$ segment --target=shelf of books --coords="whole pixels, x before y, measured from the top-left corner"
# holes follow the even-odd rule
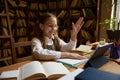
[[[70,32],[72,24],[72,22],[76,22],[77,19],[81,16],[85,17],[84,18],[84,22],[85,22],[77,37],[78,41],[77,45],[84,44],[85,44],[88,42],[94,42],[97,40],[98,32],[98,27],[99,3],[101,1],[97,0],[6,0],[8,4],[8,10],[10,18],[11,30],[14,41],[12,42],[16,43],[19,42],[23,42],[30,41],[32,37],[33,31],[32,33],[32,29],[35,25],[37,18],[39,18],[40,15],[45,12],[49,12],[53,13],[57,16],[58,20],[59,30],[59,35],[64,41],[68,42],[70,37]],[[30,55],[31,53],[29,52],[30,47],[25,48],[25,47],[21,48],[15,48],[15,49],[17,53],[17,57],[21,57]],[[6,31],[6,27],[3,27],[3,32],[0,32],[2,34],[7,35]],[[0,10],[2,14],[3,12],[4,14],[4,9],[3,11],[1,4]],[[7,24],[2,20],[5,20],[0,18],[2,24]],[[6,42],[6,45],[10,43]],[[5,0],[1,0],[1,2],[3,1]],[[0,37],[1,39],[1,35]],[[5,17],[5,14],[4,15]],[[5,37],[4,38],[5,40]],[[1,42],[2,44],[2,41]]]
[[[0,0],[0,66],[1,64],[0,68],[1,67],[4,65],[8,65],[13,63],[13,53],[12,52],[13,46],[12,39],[13,41],[12,34],[11,27],[9,15],[8,8],[7,0]]]
[[[28,23],[28,7],[29,3],[28,5],[28,0],[24,1],[26,0],[18,0],[20,1],[14,0],[7,0],[9,5],[8,5],[10,17],[11,26],[12,28],[12,32],[14,40],[14,47],[13,51],[16,57],[15,59],[21,58],[24,57],[31,55],[31,50],[30,52],[31,47],[29,44],[29,46],[26,44],[24,44],[31,40],[31,36],[32,32],[31,30],[32,30],[30,25]],[[16,46],[16,44],[24,45],[19,47],[18,46],[20,45]]]

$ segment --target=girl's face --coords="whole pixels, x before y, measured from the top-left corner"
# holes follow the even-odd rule
[[[58,29],[57,20],[55,17],[51,17],[47,19],[45,23],[40,25],[40,27],[43,32],[44,36],[51,38],[52,36],[56,31]]]

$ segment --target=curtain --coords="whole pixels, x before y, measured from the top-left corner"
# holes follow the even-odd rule
[[[116,18],[117,19],[117,23],[116,24],[115,29],[119,29],[120,31],[120,0],[112,0],[112,6],[111,15],[111,19]],[[112,25],[111,24],[111,26],[112,26]]]
[[[120,0],[117,0],[117,2],[116,9],[117,7],[116,12],[116,17],[118,21],[118,28],[120,31]]]

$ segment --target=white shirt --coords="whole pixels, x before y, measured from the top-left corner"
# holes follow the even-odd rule
[[[61,51],[69,51],[73,50],[76,46],[76,41],[73,41],[71,40],[67,43],[60,39],[59,43],[60,47],[60,51],[51,50],[45,49],[43,48],[40,40],[36,38],[33,38],[32,41],[32,46],[33,56],[38,59],[46,60],[60,58],[61,56]],[[46,37],[45,40],[46,44],[49,45],[53,45],[53,40],[52,39],[54,38],[50,38]]]

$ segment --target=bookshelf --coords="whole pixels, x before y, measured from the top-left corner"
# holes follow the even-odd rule
[[[30,4],[28,7],[29,13],[33,14],[29,16],[31,16],[34,19],[38,17],[40,17],[38,16],[45,12],[49,12],[53,13],[57,16],[58,20],[59,30],[59,35],[64,41],[68,42],[70,37],[70,33],[72,22],[76,22],[77,19],[81,16],[85,17],[84,18],[85,23],[82,28],[78,35],[78,41],[77,45],[84,44],[86,44],[88,41],[92,43],[93,42],[97,41],[98,39],[98,31],[99,27],[98,29],[99,12],[99,6],[100,0],[46,0],[48,1],[40,0],[36,1],[32,0],[29,0],[29,4]],[[32,21],[30,22],[34,23],[36,22]],[[34,3],[34,8],[33,6]]]
[[[28,4],[29,6],[28,2],[30,1],[26,0],[18,0],[20,1],[14,0],[7,0],[9,5],[8,6],[10,15],[11,25],[12,28],[11,28],[14,40],[13,41],[13,48],[12,52],[13,52],[15,57],[14,59],[14,63],[15,63],[22,58],[29,56],[32,54],[31,51],[32,53],[31,48],[31,41],[30,43],[32,32],[31,25],[29,25],[29,21],[27,20],[31,19],[32,21],[32,18],[29,18],[28,13]],[[35,5],[32,6],[35,7]]]
[[[8,8],[7,0],[0,0],[0,63],[2,66],[2,62],[5,62],[6,65],[12,64],[14,61],[13,57],[14,58],[15,57],[12,52],[13,46],[13,39],[12,35],[11,26],[9,15]]]
[[[53,13],[57,16],[58,20],[59,30],[59,34],[60,38],[67,42],[68,42],[70,37],[70,33],[72,22],[76,22],[77,19],[81,16],[83,16],[85,22],[77,37],[78,41],[77,45],[84,44],[86,44],[88,41],[93,42],[97,41],[98,39],[98,34],[99,30],[98,26],[99,18],[99,8],[100,0],[0,0],[3,1],[7,1],[8,7],[8,11],[10,20],[9,23],[11,27],[9,28],[10,34],[8,37],[11,37],[8,39],[12,40],[9,44],[11,43],[12,47],[12,49],[11,54],[13,51],[14,57],[14,61],[16,61],[16,59],[31,55],[30,47],[31,49],[31,46],[26,42],[30,42],[33,33],[32,32],[32,28],[35,26],[36,20],[41,14],[45,12],[49,12]],[[20,48],[15,44],[22,45],[24,46],[19,46],[22,48]],[[3,39],[7,40],[5,37]],[[23,45],[24,43],[25,45]],[[3,49],[5,49],[4,47]]]
[[[78,45],[82,44],[86,44],[88,42],[92,42],[90,43],[97,41],[98,39],[98,25],[99,15],[98,17],[99,13],[99,6],[100,0],[72,0],[71,7],[69,8],[70,12],[71,17],[70,15],[71,20],[70,21],[74,20],[75,22],[79,16],[83,16],[84,18],[85,23],[84,24],[81,30],[78,35],[78,43],[77,43]],[[74,3],[74,6],[72,6],[72,3]],[[76,3],[76,7],[75,5]]]

